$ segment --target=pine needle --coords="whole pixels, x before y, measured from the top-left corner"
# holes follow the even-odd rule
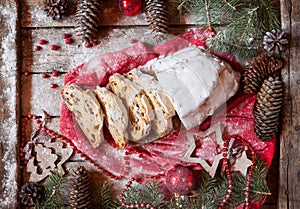
[[[110,209],[115,208],[117,207],[117,203],[113,200],[111,192],[111,186],[106,180],[101,187],[100,185],[97,189],[98,189],[97,194],[96,201],[100,207],[102,209]]]
[[[246,58],[254,55],[258,48],[262,48],[262,42],[264,34],[269,31],[276,29],[280,26],[278,15],[270,4],[269,0],[247,0],[243,1],[233,0],[172,0],[177,3],[180,16],[185,13],[189,13],[195,15],[197,19],[197,23],[201,26],[207,27],[210,29],[221,24],[225,24],[226,26],[217,31],[216,36],[208,40],[209,47],[215,51],[222,52],[227,52],[242,58]]]
[[[63,201],[60,194],[66,192],[64,191],[68,190],[69,183],[67,179],[67,178],[62,177],[64,176],[56,170],[54,170],[48,178],[46,182],[45,183],[45,191],[44,200],[40,203],[42,204],[38,204],[34,207],[37,209],[61,209],[65,208],[64,205]]]

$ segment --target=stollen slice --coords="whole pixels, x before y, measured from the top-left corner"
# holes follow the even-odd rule
[[[139,71],[137,72],[138,69],[133,69],[135,70],[129,72],[129,73],[125,74],[126,77],[141,88],[142,88],[144,93],[150,101],[154,110],[155,116],[154,121],[153,119],[152,125],[153,133],[156,135],[149,138],[149,137],[143,140],[143,143],[147,143],[154,140],[165,136],[173,130],[173,126],[172,117],[176,115],[175,111],[168,97],[161,92],[155,89],[155,78],[149,75],[143,73]]]
[[[104,112],[103,111],[100,104],[97,99],[92,90],[84,90],[74,83],[70,85],[66,85],[61,91],[61,96],[66,105],[70,111],[74,112],[75,119],[84,134],[94,148],[98,147],[105,139],[103,133]]]
[[[150,133],[151,127],[151,123],[155,116],[153,109],[149,100],[146,95],[143,94],[142,90],[136,85],[128,79],[123,76],[119,74],[115,74],[109,77],[109,85],[113,92],[123,100],[125,105],[128,110],[129,117],[130,121],[129,131],[131,136],[130,139],[132,141],[138,141],[143,139]]]
[[[128,113],[122,101],[122,100],[109,90],[107,88],[98,86],[94,91],[95,94],[103,109],[105,113],[105,122],[107,127],[115,142],[120,149],[124,149],[126,145],[128,142],[128,135],[127,130],[129,118],[128,120]]]

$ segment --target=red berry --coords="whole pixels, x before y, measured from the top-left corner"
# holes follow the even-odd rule
[[[94,40],[92,43],[93,46],[97,46],[100,42],[98,40]]]
[[[59,76],[59,72],[57,71],[53,71],[52,74],[52,76],[57,77]]]
[[[46,79],[44,78],[49,78],[51,76],[49,74],[45,73],[44,73],[42,74],[42,78]]]
[[[28,76],[29,74],[28,70],[27,72],[26,70],[24,73],[25,76]]]
[[[56,45],[51,45],[51,50],[57,50],[59,47]]]
[[[130,42],[130,43],[134,44],[132,43],[135,43],[139,41],[135,39],[131,39]]]
[[[73,40],[71,38],[67,38],[65,41],[66,45],[67,43],[68,45],[73,43]]]
[[[51,45],[51,50],[57,50],[59,47],[56,45]]]
[[[52,88],[57,88],[58,86],[58,85],[53,83],[49,86]]]
[[[39,44],[44,45],[48,43],[49,42],[43,39],[42,38],[39,42]]]
[[[85,47],[87,48],[91,48],[93,46],[91,44],[87,42],[86,44],[85,42]]]
[[[70,36],[70,34],[64,33],[63,36],[64,39],[68,39]]]
[[[43,47],[36,45],[38,46],[35,46],[34,50],[36,51],[40,51],[42,48]]]

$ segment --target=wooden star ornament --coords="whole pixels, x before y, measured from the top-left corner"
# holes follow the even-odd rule
[[[196,148],[196,144],[195,142],[197,137],[206,137],[212,135],[214,132],[216,136],[216,144],[222,147],[224,142],[222,136],[222,134],[221,123],[216,123],[206,130],[201,132],[191,134],[190,132],[186,134],[188,138],[189,144],[188,149],[184,156],[183,155],[182,161],[187,162],[194,163],[198,163],[208,172],[210,176],[214,177],[220,161],[223,157],[222,153],[216,155],[212,165],[209,164],[206,159],[205,159],[198,157],[192,157],[192,153],[194,152]]]
[[[242,153],[242,155],[238,158],[236,160],[232,167],[233,171],[240,171],[245,177],[247,174],[248,167],[252,165],[252,161],[248,159],[246,152],[246,148]]]

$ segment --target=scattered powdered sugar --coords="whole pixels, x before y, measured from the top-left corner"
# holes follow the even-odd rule
[[[0,61],[0,116],[0,161],[0,179],[1,183],[0,190],[0,206],[6,208],[16,208],[17,180],[17,158],[16,160],[17,153],[16,149],[17,147],[17,137],[18,133],[17,130],[17,114],[16,110],[17,104],[17,88],[16,84],[17,76],[17,50],[16,52],[17,34],[16,26],[17,20],[17,5],[12,1],[0,1],[1,20],[0,45],[0,52],[1,56]]]

